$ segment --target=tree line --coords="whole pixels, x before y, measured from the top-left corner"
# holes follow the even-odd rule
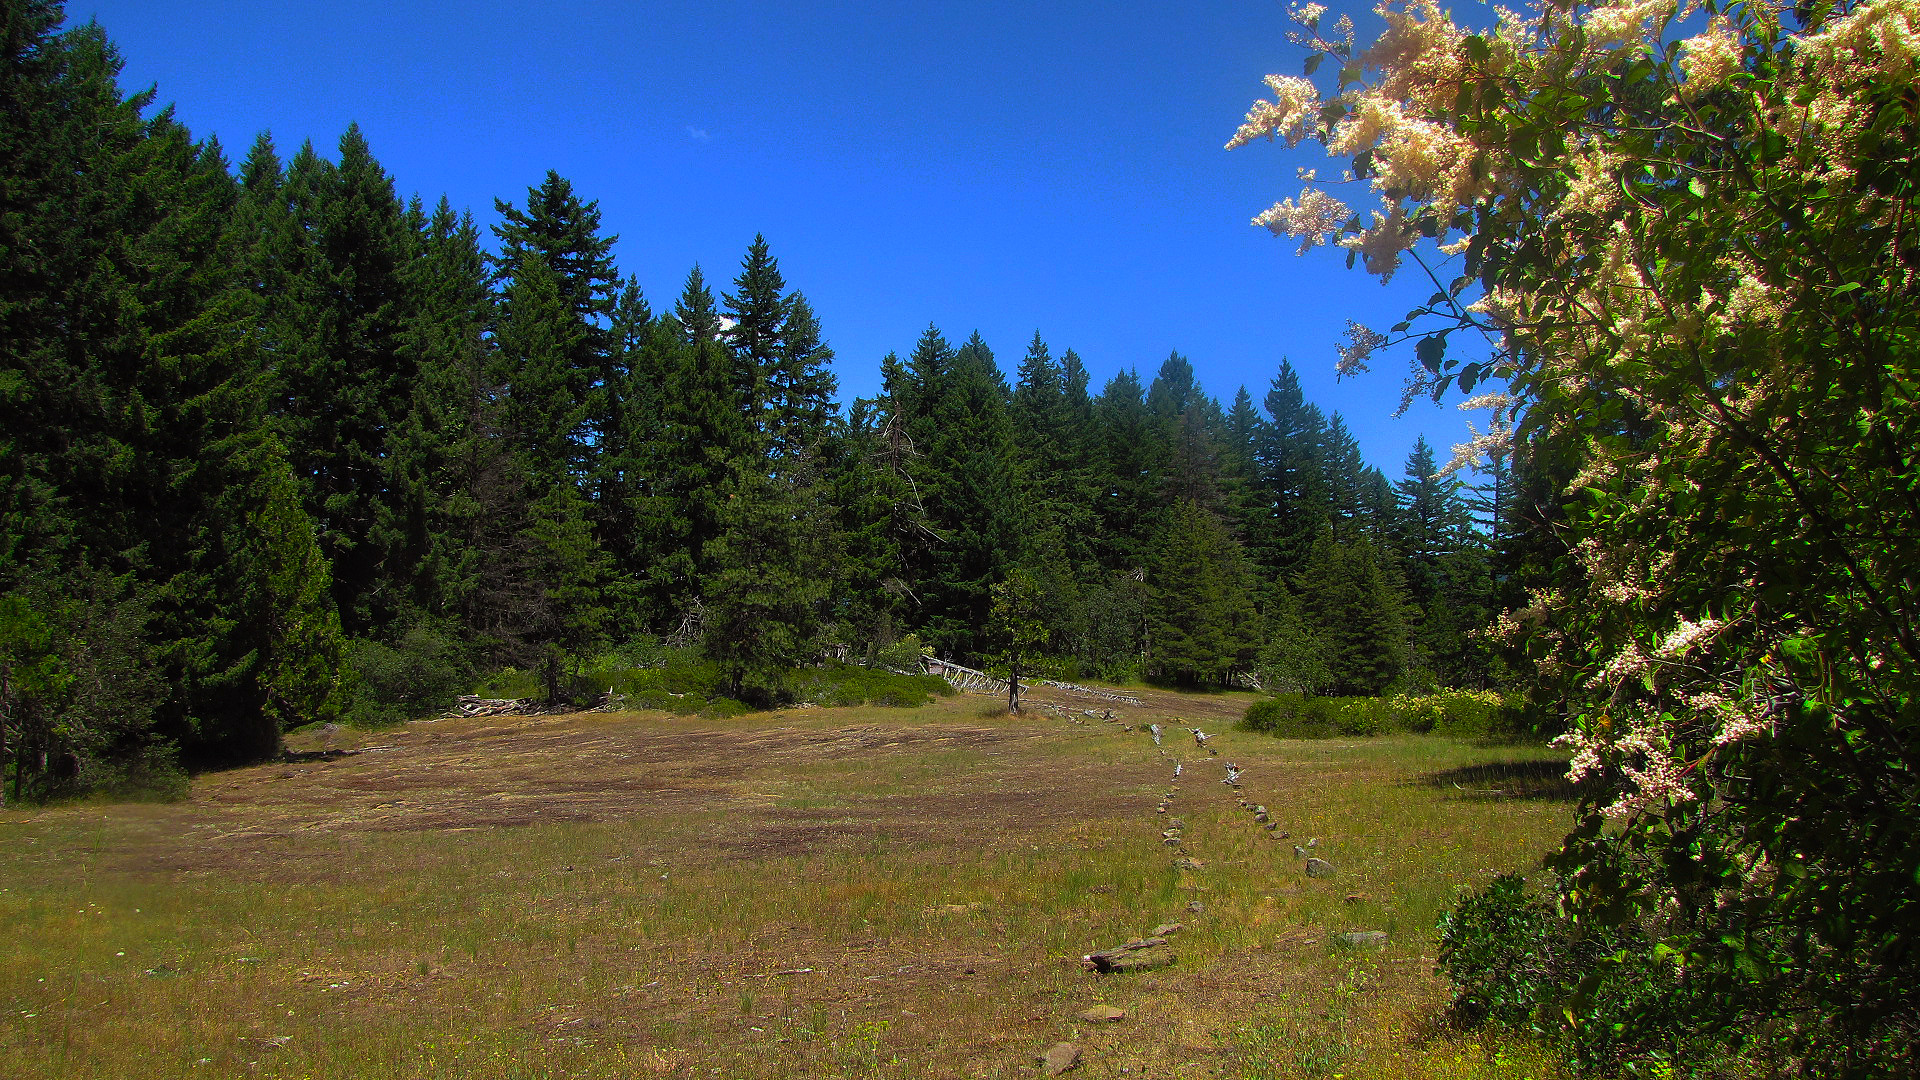
[[[329,157],[307,144],[288,157],[264,134],[236,164],[142,94],[121,94],[117,52],[97,25],[62,30],[58,3],[4,0],[0,127],[0,732],[19,794],[133,769],[252,760],[275,752],[283,729],[347,714],[385,657],[447,671],[533,669],[556,698],[580,664],[607,645],[646,636],[701,648],[741,701],[780,701],[791,670],[830,654],[870,654],[910,635],[963,662],[993,663],[1008,647],[994,631],[994,585],[1019,577],[1045,664],[1063,672],[1367,694],[1420,682],[1485,685],[1504,670],[1474,631],[1496,610],[1519,514],[1505,470],[1483,491],[1440,476],[1423,441],[1396,483],[1365,463],[1342,418],[1308,403],[1284,360],[1258,404],[1244,387],[1223,407],[1175,352],[1148,379],[1124,370],[1095,392],[1081,357],[1032,338],[1010,382],[978,333],[955,346],[935,327],[882,364],[882,391],[841,408],[819,317],[758,236],[718,293],[696,265],[670,306],[656,307],[615,265],[597,204],[552,171],[519,202],[499,201],[489,245],[470,213],[401,197],[356,126]]]

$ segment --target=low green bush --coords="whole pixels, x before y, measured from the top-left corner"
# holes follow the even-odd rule
[[[347,703],[341,714],[344,722],[362,727],[386,726],[440,713],[449,708],[471,675],[465,650],[455,640],[428,627],[414,627],[390,644],[367,639],[349,640],[343,653],[342,678]],[[526,693],[485,695],[521,697],[538,693],[536,677],[526,676],[537,688]]]
[[[607,693],[625,696],[628,707],[718,718],[753,711],[747,706],[723,695],[724,678],[719,666],[690,649],[669,649],[657,646],[611,650],[596,658],[591,666],[567,682],[566,696],[577,702],[587,702]],[[840,662],[831,662],[822,666],[793,669],[786,674],[784,697],[829,706],[919,707],[935,697],[956,692],[944,680],[933,676],[904,674]],[[489,699],[541,697],[546,691],[538,673],[506,668],[488,674],[472,691]]]
[[[489,673],[473,686],[472,693],[482,698],[497,699],[516,699],[541,697],[545,692],[545,686],[538,672],[524,671],[514,667],[507,667]]]
[[[1486,737],[1508,729],[1519,705],[1497,692],[1452,690],[1428,695],[1397,695],[1378,697],[1324,697],[1302,694],[1277,694],[1250,705],[1240,725],[1245,729],[1290,738],[1363,737],[1400,732],[1422,733],[1433,732],[1459,737]]]
[[[934,676],[901,674],[880,668],[871,668],[836,662],[816,668],[798,669],[792,673],[791,682],[799,699],[826,706],[855,706],[867,704],[889,707],[917,707],[927,704],[933,695],[951,695],[954,691],[944,680]]]
[[[1440,917],[1439,967],[1453,984],[1453,1019],[1464,1028],[1488,1023],[1545,1037],[1579,1074],[1608,1076],[1705,1077],[1777,1075],[1766,1062],[1778,1040],[1769,1018],[1754,1013],[1738,987],[1712,987],[1687,975],[1688,931],[1678,926],[1652,927],[1630,919],[1619,926],[1577,922],[1560,914],[1549,897],[1533,894],[1518,875],[1502,875]]]

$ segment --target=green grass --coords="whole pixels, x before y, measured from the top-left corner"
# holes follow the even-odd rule
[[[984,698],[952,698],[921,709],[812,709],[717,721],[652,714],[414,725],[362,741],[398,747],[302,769],[274,766],[199,777],[190,800],[174,806],[90,805],[8,812],[0,822],[0,1075],[11,1077],[262,1077],[1029,1076],[1034,1055],[1065,1038],[1087,1049],[1081,1075],[1499,1076],[1521,1048],[1488,1048],[1430,1026],[1445,991],[1432,974],[1433,922],[1462,890],[1529,863],[1563,831],[1570,807],[1559,797],[1469,798],[1444,777],[1551,758],[1547,751],[1479,746],[1426,735],[1296,742],[1228,731],[1219,759],[1167,740],[1185,770],[1167,815],[1154,812],[1173,770],[1143,734],[1055,715],[995,716]],[[1177,965],[1151,974],[1100,978],[1081,971],[1079,955],[1142,935],[1175,920]],[[1268,807],[1290,840],[1269,837],[1220,782],[1224,759],[1246,767],[1243,795]],[[1291,848],[1311,836],[1339,872],[1331,881],[1305,879]],[[1184,849],[1205,868],[1180,872],[1159,833],[1170,816],[1185,820]],[[1387,929],[1388,949],[1366,953],[1329,944],[1345,929]],[[1127,1009],[1129,1021],[1090,1028],[1076,1014],[1097,1000]],[[1120,710],[1130,722],[1174,717],[1145,708]]]

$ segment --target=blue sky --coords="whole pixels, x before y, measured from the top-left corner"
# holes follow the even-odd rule
[[[1370,460],[1396,479],[1419,432],[1445,457],[1465,429],[1457,410],[1425,405],[1394,419],[1406,357],[1379,357],[1373,374],[1336,382],[1332,352],[1349,318],[1389,324],[1430,292],[1406,273],[1385,288],[1324,248],[1299,259],[1293,245],[1249,226],[1250,216],[1298,188],[1293,169],[1313,156],[1261,143],[1228,154],[1221,149],[1269,71],[1296,73],[1303,58],[1285,39],[1284,7],[1274,0],[1195,4],[910,0],[867,3],[637,2],[329,2],[69,0],[69,23],[96,18],[125,55],[124,89],[153,85],[197,136],[215,134],[235,159],[266,129],[286,156],[309,138],[330,157],[348,123],[358,122],[401,193],[448,198],[490,225],[496,196],[519,203],[551,167],[600,205],[621,271],[637,275],[656,309],[669,305],[696,261],[714,284],[729,283],[753,234],[764,233],[790,285],[809,295],[834,350],[843,397],[873,394],[882,355],[907,351],[930,321],[957,343],[977,328],[1011,376],[1036,328],[1056,354],[1074,347],[1099,383],[1130,366],[1148,380],[1171,349],[1190,357],[1206,389],[1226,403],[1243,383],[1259,400],[1284,355],[1292,360],[1310,400],[1344,414]]]

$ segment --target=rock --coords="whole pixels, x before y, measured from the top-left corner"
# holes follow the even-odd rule
[[[1091,970],[1104,974],[1151,969],[1171,964],[1174,958],[1171,952],[1163,948],[1167,944],[1163,937],[1153,937],[1146,939],[1138,939],[1114,948],[1083,956],[1083,965]]]
[[[1363,902],[1371,898],[1365,893],[1354,893],[1348,895],[1344,898],[1346,903],[1353,904]]]
[[[1165,923],[1158,926],[1152,931],[1152,936],[1157,937],[1163,937],[1179,931],[1183,928],[1183,924],[1176,922],[1171,923]]]
[[[1309,857],[1305,863],[1305,873],[1312,878],[1325,878],[1333,876],[1335,872],[1334,866],[1325,860],[1315,857]]]
[[[1205,912],[1206,908],[1205,904],[1201,901],[1197,900],[1187,902],[1186,911],[1198,914]]]
[[[1114,1023],[1125,1019],[1127,1015],[1124,1010],[1108,1005],[1096,1005],[1082,1011],[1079,1015],[1080,1020],[1090,1023]]]
[[[1349,947],[1360,948],[1384,949],[1388,940],[1388,934],[1383,931],[1357,931],[1338,934],[1338,940]]]
[[[1174,953],[1165,949],[1157,949],[1127,954],[1114,959],[1103,973],[1119,974],[1154,970],[1172,965],[1177,959]]]
[[[1077,1066],[1081,1058],[1081,1050],[1074,1044],[1062,1042],[1049,1049],[1040,1059],[1045,1075],[1054,1076],[1063,1074]]]
[[[1202,869],[1205,865],[1204,860],[1196,859],[1189,857],[1184,857],[1175,860],[1174,864],[1177,869],[1189,871],[1196,871]]]

